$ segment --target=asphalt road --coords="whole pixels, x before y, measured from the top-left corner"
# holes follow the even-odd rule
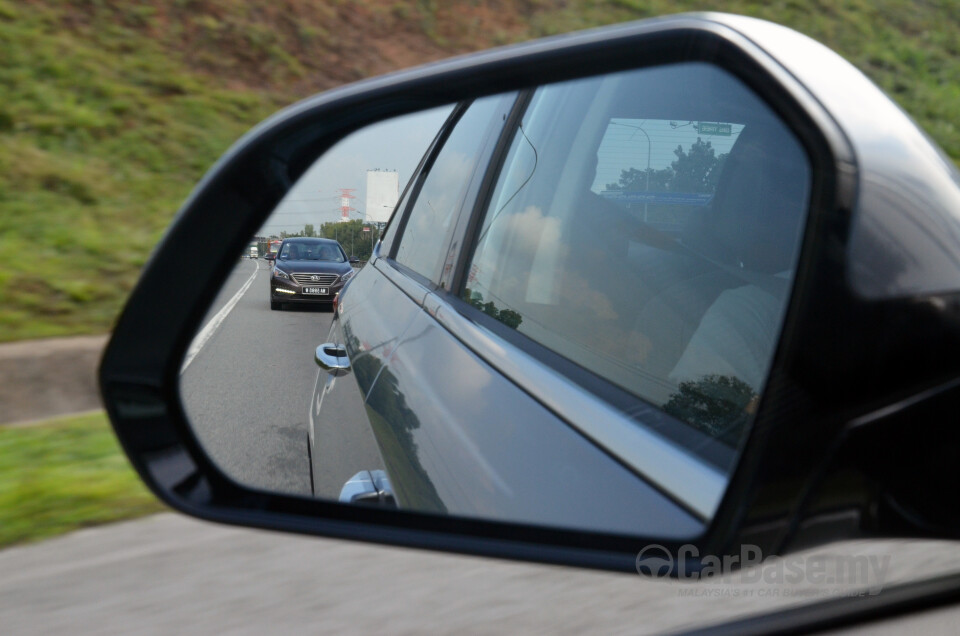
[[[318,370],[313,358],[316,346],[326,341],[333,314],[326,306],[290,306],[284,311],[271,311],[269,304],[269,270],[266,261],[240,260],[207,315],[202,329],[187,357],[181,376],[181,391],[186,412],[204,448],[227,475],[244,484],[272,491],[310,495],[307,443],[308,415]],[[349,430],[338,430],[340,448],[372,443],[370,432],[358,430],[355,443]],[[318,484],[318,491],[335,497],[348,476],[335,483]]]
[[[627,575],[417,551],[243,529],[198,522],[176,514],[161,514],[147,519],[76,532],[52,541],[0,550],[0,631],[4,636],[26,634],[489,634],[647,634],[705,625],[834,597],[829,587],[808,582],[772,583],[765,581],[777,573],[776,563],[767,564],[749,584],[733,577],[711,584],[677,583]],[[833,554],[890,556],[883,583],[891,585],[960,569],[960,552],[949,542],[862,541],[837,544],[807,553],[809,560]],[[911,620],[871,625],[858,634],[955,633],[959,612],[955,609],[924,613]]]

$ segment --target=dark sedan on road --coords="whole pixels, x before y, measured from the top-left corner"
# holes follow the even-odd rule
[[[277,255],[271,277],[270,292],[270,305],[272,310],[281,310],[284,303],[331,303],[336,295],[353,275],[355,270],[339,243],[333,240],[318,238],[289,238],[283,242]]]

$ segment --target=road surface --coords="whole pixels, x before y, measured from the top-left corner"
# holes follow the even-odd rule
[[[5,636],[25,634],[493,634],[644,634],[704,625],[817,600],[817,587],[803,582],[793,585],[725,582],[706,587],[722,593],[690,595],[699,584],[655,581],[628,574],[612,574],[294,536],[215,525],[163,513],[147,519],[80,531],[42,544],[0,550],[0,630]],[[831,545],[813,554],[892,555],[885,579],[888,584],[960,569],[960,551],[948,542],[861,542]],[[871,626],[867,633],[955,633],[958,611],[927,612],[910,624]]]
[[[272,311],[269,304],[269,266],[263,260],[241,260],[232,272],[207,315],[182,368],[181,389],[185,410],[203,446],[225,472],[240,483],[272,491],[310,495],[310,478],[307,445],[308,414],[319,369],[313,359],[316,346],[326,341],[333,314],[328,306],[289,306],[283,311]],[[340,426],[321,435],[337,436],[336,448],[359,450],[366,457],[378,457],[374,439],[367,427]],[[331,470],[318,477],[316,492],[335,498],[350,474]]]

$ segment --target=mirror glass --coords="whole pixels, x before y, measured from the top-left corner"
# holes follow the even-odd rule
[[[760,98],[730,74],[706,63],[684,63],[605,75],[493,96],[372,125],[347,138],[316,161],[251,241],[206,317],[182,366],[181,389],[185,408],[205,449],[229,476],[249,486],[352,503],[609,532],[676,537],[697,535],[716,509],[752,423],[773,359],[791,287],[811,185],[811,163],[796,137]],[[420,306],[429,289],[445,318]],[[366,264],[378,240],[381,262]],[[395,208],[400,217],[384,229]]]
[[[328,334],[332,318],[331,291],[343,287],[340,279],[330,285],[331,273],[339,279],[349,272],[362,267],[396,203],[399,189],[406,183],[451,110],[451,106],[378,123],[346,137],[327,152],[296,183],[237,260],[237,264],[206,315],[181,367],[181,398],[201,444],[222,470],[236,481],[270,491],[308,495],[312,494],[306,444],[309,407],[318,373],[313,350]],[[327,291],[304,302],[277,303],[274,298],[286,300],[273,289],[295,289],[299,271],[324,277],[313,286]],[[304,238],[305,244],[290,244],[284,252],[279,249],[286,237]],[[324,492],[336,499],[341,488],[329,487]],[[321,237],[329,237],[330,243],[318,245]]]

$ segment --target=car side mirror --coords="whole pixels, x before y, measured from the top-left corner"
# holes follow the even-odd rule
[[[935,497],[960,461],[955,413],[959,412],[960,289],[960,176],[909,119],[855,68],[814,41],[782,27],[737,16],[697,14],[617,26],[458,58],[325,92],[280,111],[238,141],[196,188],[150,261],[118,322],[99,369],[103,399],[122,446],[145,483],[171,507],[203,519],[294,532],[543,562],[678,576],[707,567],[708,555],[727,563],[747,546],[764,557],[838,539],[877,536],[960,537],[960,512]],[[391,184],[396,213],[376,240],[336,220],[333,240],[370,244],[367,265],[349,273],[298,260],[267,271],[284,304],[317,302],[323,310],[290,312],[270,325],[300,324],[304,337],[270,334],[294,347],[290,356],[267,347],[263,357],[298,364],[294,380],[276,385],[295,413],[280,419],[269,402],[259,414],[230,401],[236,392],[197,388],[191,377],[226,378],[234,368],[208,370],[203,349],[245,293],[266,289],[236,258],[316,164],[335,161],[333,148],[375,127],[443,106],[449,110],[405,189]],[[216,419],[228,406],[240,415],[227,422],[269,421],[273,440],[303,455],[279,463],[301,467],[301,490],[259,482],[246,468],[270,469],[260,433]],[[315,460],[317,435],[342,435],[356,425],[372,446]],[[579,125],[552,139],[523,118],[533,111],[549,121],[575,109]],[[708,342],[690,357],[661,344],[695,340],[703,322]],[[656,275],[662,265],[685,276],[683,285],[627,272],[634,266]],[[615,156],[629,142],[631,163],[598,171],[604,150]],[[458,122],[480,111],[479,137],[458,138]],[[350,505],[341,488],[357,475],[366,505]],[[656,91],[622,82],[631,72],[659,78]],[[733,331],[731,315],[746,305],[754,328]],[[553,103],[543,95],[578,82],[590,84]],[[236,331],[229,342],[268,342],[262,330],[249,337]],[[331,496],[311,496],[321,478],[329,481]],[[343,414],[335,423],[319,418],[322,408]],[[446,385],[420,385],[429,370]],[[535,182],[543,174],[557,177],[549,188]],[[705,359],[716,372],[691,373]],[[579,253],[573,238],[599,248]],[[707,166],[690,179],[683,165]],[[670,212],[678,204],[694,210],[684,217]],[[702,218],[723,207],[738,214]],[[437,335],[444,346],[423,345]]]

